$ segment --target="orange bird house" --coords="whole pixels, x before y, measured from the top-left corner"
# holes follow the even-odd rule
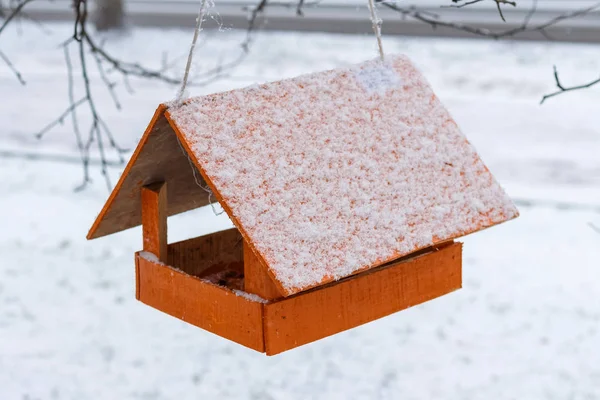
[[[132,157],[87,237],[93,239],[142,225],[143,251],[136,253],[136,296],[141,302],[201,328],[270,356],[357,326],[438,297],[461,288],[461,244],[453,239],[517,217],[519,213],[420,73],[405,56],[391,56],[386,59],[227,92],[188,99],[180,103],[159,106]],[[171,244],[167,241],[167,217],[209,204],[215,198],[234,224],[232,229]]]

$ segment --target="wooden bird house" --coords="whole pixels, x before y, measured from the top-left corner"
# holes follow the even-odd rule
[[[461,244],[453,239],[517,217],[518,211],[471,146],[420,73],[405,56],[394,56],[387,59],[247,88],[189,99],[178,105],[160,105],[120,179],[89,233],[89,240],[142,225],[144,250],[135,254],[137,299],[166,313],[255,350],[273,355],[357,326],[457,290],[461,287]],[[176,243],[167,242],[167,217],[210,204],[211,198],[222,206],[236,228]]]

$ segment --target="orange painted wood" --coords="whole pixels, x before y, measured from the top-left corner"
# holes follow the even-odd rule
[[[263,323],[263,304],[238,295],[229,289],[209,283],[163,264],[148,260],[136,253],[136,278],[138,290],[138,299],[148,305],[191,324],[260,352],[264,352]]]
[[[266,300],[272,300],[281,298],[284,296],[277,287],[269,274],[267,269],[256,256],[245,240],[243,247],[244,265],[244,292],[255,294]]]
[[[267,355],[274,355],[374,320],[435,298],[461,288],[462,283],[461,270],[462,243],[451,243],[442,248],[399,262],[344,279],[340,281],[272,303],[265,305],[264,327],[265,337],[265,347]]]
[[[243,274],[243,240],[238,230],[234,228],[223,231],[217,232],[168,245],[168,264],[185,272],[190,275],[201,277],[212,272],[216,272],[219,270],[233,270]]]
[[[168,262],[167,222],[167,186],[166,181],[145,186],[141,190],[143,237],[143,249],[155,255],[163,262]]]
[[[200,185],[205,186],[201,176],[194,169],[182,148],[176,135],[164,115],[166,106],[159,106],[120,178],[103,208],[90,229],[87,238],[92,239],[118,232],[141,225],[141,204],[139,200],[141,187],[150,183],[158,181],[168,182],[168,193],[169,201],[167,212],[169,216],[177,214],[209,204],[208,194]]]

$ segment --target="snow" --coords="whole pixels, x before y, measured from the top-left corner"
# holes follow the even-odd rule
[[[394,88],[398,88],[402,87],[402,81],[394,69],[392,63],[388,62],[382,63],[371,63],[366,66],[355,71],[354,75],[359,82],[369,94],[377,93],[381,95],[385,95],[386,91]]]
[[[145,259],[146,260],[157,264],[164,265],[166,264],[162,263],[156,255],[150,252],[146,251],[140,251],[139,254],[140,257]]]
[[[494,179],[422,76],[405,56],[389,56],[384,63],[374,60],[350,67],[311,74],[249,88],[193,98],[168,111],[208,177],[222,197],[226,207],[289,295],[398,258],[428,246],[480,230],[516,217],[518,213],[508,196]]]
[[[255,294],[245,292],[245,291],[235,289],[235,290],[232,291],[237,295],[246,299],[254,302],[267,303],[268,301]]]
[[[520,208],[521,218],[464,239],[463,289],[447,296],[283,354],[269,358],[201,330],[135,301],[133,253],[141,248],[141,230],[136,229],[87,243],[84,236],[108,194],[98,169],[93,170],[94,185],[82,193],[72,192],[82,176],[79,164],[0,157],[3,188],[0,201],[0,399],[89,399],[382,399],[444,399],[461,400],[558,399],[587,400],[600,398],[600,288],[599,282],[600,237],[587,223],[600,224],[599,89],[560,97],[539,107],[540,95],[553,90],[552,65],[556,63],[566,84],[595,78],[600,68],[599,47],[545,43],[513,43],[432,39],[399,39],[384,37],[385,51],[407,53],[417,64],[491,170]],[[29,85],[22,88],[5,68],[0,67],[1,93],[10,93],[10,103],[0,108],[0,151],[77,155],[68,123],[39,142],[31,135],[66,108],[66,76],[59,43],[71,34],[71,25],[48,25],[52,36],[23,24],[24,36],[2,32],[1,47],[21,69]],[[194,94],[209,93],[341,66],[376,57],[373,37],[271,33],[257,38],[257,50],[233,76],[207,88],[191,88]],[[134,147],[159,102],[174,96],[176,87],[132,81],[136,93],[130,97],[121,86],[117,87],[125,111],[112,110],[109,96],[95,83],[99,106],[123,147]],[[190,32],[141,30],[111,46],[136,61],[155,60],[162,49],[169,50],[169,58],[186,54]],[[225,215],[216,218],[208,207],[169,220],[169,240],[176,241],[232,227]],[[233,31],[199,49],[198,63],[210,63],[207,55],[232,50],[238,38]],[[113,182],[123,168],[110,168]]]

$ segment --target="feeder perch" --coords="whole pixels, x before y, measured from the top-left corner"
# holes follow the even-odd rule
[[[390,56],[385,62],[377,61],[228,92],[188,99],[178,105],[160,105],[120,179],[87,236],[90,240],[142,225],[143,251],[136,253],[136,298],[144,303],[201,328],[270,356],[357,326],[438,297],[461,288],[461,245],[453,239],[517,217],[518,211],[471,146],[420,73],[405,56]],[[236,228],[171,244],[167,240],[167,217],[209,204],[208,187]]]

